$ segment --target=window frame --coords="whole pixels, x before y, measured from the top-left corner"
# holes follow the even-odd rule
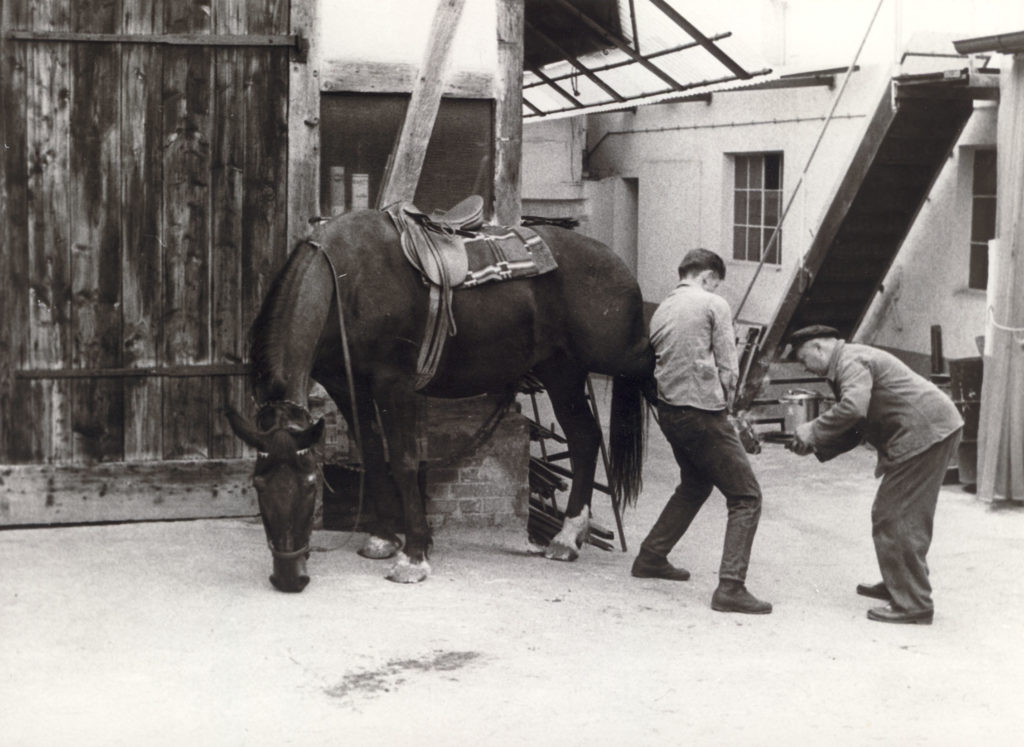
[[[780,150],[771,150],[729,154],[732,166],[732,209],[730,222],[732,237],[731,257],[733,261],[761,263],[764,256],[763,264],[778,267],[782,266],[782,248],[783,232],[781,227],[784,187],[784,152]],[[774,229],[776,236],[771,249],[765,257],[766,244],[771,238]],[[769,216],[774,217],[774,222],[770,222]]]
[[[996,147],[981,147],[972,150],[971,177],[971,206],[968,230],[968,269],[967,288],[973,290],[987,290],[988,280],[988,241],[995,237],[997,228],[998,186]],[[984,179],[991,187],[991,193],[979,190],[979,155],[983,155],[985,159],[990,159],[991,173],[988,179]],[[979,214],[978,205],[985,205],[986,209]]]

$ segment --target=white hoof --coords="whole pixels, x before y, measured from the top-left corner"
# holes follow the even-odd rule
[[[399,553],[397,561],[385,577],[388,581],[407,584],[418,583],[427,579],[431,570],[429,562],[425,559],[419,563],[412,563],[408,556],[404,553]]]
[[[371,535],[368,535],[361,548],[357,551],[359,555],[371,559],[385,559],[393,557],[400,550],[400,545],[392,541]]]
[[[565,545],[557,541],[554,541],[545,549],[544,554],[545,558],[554,560],[567,561],[574,561],[579,557],[579,553],[576,548]]]
[[[589,507],[584,507],[579,516],[564,519],[562,527],[558,534],[554,537],[545,552],[545,558],[567,561],[575,561],[579,555],[578,551],[589,534],[589,524],[590,512]]]

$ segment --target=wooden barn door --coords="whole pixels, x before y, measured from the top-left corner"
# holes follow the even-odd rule
[[[305,164],[289,174],[289,79],[302,73],[304,40],[314,0],[3,0],[2,68],[4,149],[0,166],[0,283],[0,478],[0,525],[252,514],[256,511],[242,444],[232,435],[221,412],[224,403],[246,406],[246,332],[273,274],[284,261],[296,229],[315,208],[293,217],[302,188],[289,195],[291,179],[312,178]]]

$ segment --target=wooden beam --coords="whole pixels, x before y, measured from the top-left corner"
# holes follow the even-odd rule
[[[708,52],[739,78],[749,79],[751,74],[738,64],[707,37],[688,21],[664,0],[649,0],[653,5],[659,9],[675,23],[703,46]]]
[[[255,491],[251,485],[252,461],[243,459],[128,463],[108,462],[85,466],[25,465],[0,467],[0,526],[204,518],[235,516],[252,516],[259,513]]]
[[[160,34],[85,33],[77,32],[48,31],[14,31],[6,33],[6,38],[20,42],[57,42],[115,44],[140,44],[169,46],[238,47],[292,47],[298,50],[304,46],[304,38],[297,35],[239,34],[208,34],[204,33]]]
[[[561,55],[575,69],[584,75],[596,85],[617,101],[622,101],[626,99],[614,89],[608,85],[567,50],[527,21],[524,26],[535,36]]]
[[[575,108],[582,108],[583,104],[574,96],[545,74],[537,67],[530,67],[530,72],[546,83],[550,88],[559,94],[568,101],[573,104]]]
[[[309,220],[321,214],[320,196],[320,85],[318,15],[319,2],[315,0],[291,0],[290,32],[311,41],[304,55],[293,54],[289,64],[288,161],[288,184],[287,233],[289,249],[309,234],[311,226]]]
[[[494,219],[502,225],[517,226],[521,223],[522,204],[521,200],[522,114],[523,99],[522,92],[525,11],[524,0],[497,0],[497,18],[498,72],[495,81],[495,151],[494,174]]]
[[[683,90],[683,85],[634,50],[630,45],[607,30],[599,23],[591,18],[571,4],[566,0],[555,0],[565,11],[575,17],[596,35],[600,38],[608,41],[650,72],[660,78],[675,90]]]
[[[410,201],[414,198],[426,152],[440,103],[452,43],[464,5],[465,0],[439,0],[428,39],[426,50],[398,138],[381,185],[378,207],[401,201]]]
[[[414,88],[418,72],[417,65],[402,63],[391,63],[367,61],[325,60],[321,62],[320,86],[323,93],[353,92],[362,93],[410,93]],[[455,98],[490,99],[494,97],[495,77],[490,73],[471,71],[453,71],[443,80],[442,95]]]

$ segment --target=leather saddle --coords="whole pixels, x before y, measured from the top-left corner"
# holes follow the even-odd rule
[[[484,199],[478,195],[471,195],[448,210],[425,213],[409,203],[400,206],[401,212],[421,228],[421,232],[410,229],[402,232],[402,246],[408,260],[435,286],[456,288],[467,278],[469,268],[463,238],[483,226]]]

